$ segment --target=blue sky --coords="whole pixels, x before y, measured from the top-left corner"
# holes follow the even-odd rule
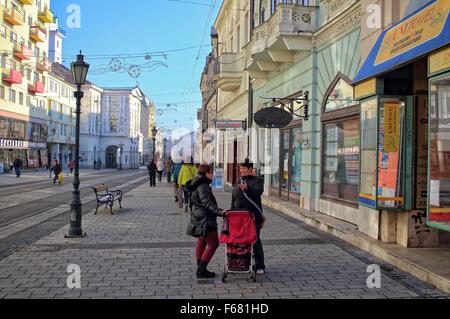
[[[187,1],[205,4],[200,5],[168,0],[51,0],[51,9],[59,19],[59,25],[68,33],[63,48],[64,63],[67,67],[81,48],[87,62],[91,64],[91,74],[87,77],[97,85],[105,87],[118,86],[135,86],[138,81],[141,88],[156,104],[158,109],[167,109],[166,103],[177,104],[176,111],[168,111],[162,116],[157,116],[157,126],[171,129],[181,126],[193,130],[196,115],[196,109],[201,107],[201,95],[199,91],[199,82],[206,58],[210,51],[210,46],[201,48],[197,64],[195,63],[199,48],[167,53],[167,61],[162,57],[154,57],[153,61],[160,60],[167,64],[168,68],[160,67],[151,72],[144,72],[136,79],[125,73],[103,72],[113,56],[138,53],[139,57],[121,59],[127,64],[141,65],[148,62],[143,55],[148,53],[206,45],[210,44],[210,28],[214,22],[222,0],[197,0]],[[77,4],[81,10],[81,29],[69,28],[67,22],[71,14],[66,11],[71,4]],[[211,18],[206,21],[212,8]],[[215,7],[211,6],[215,1]]]

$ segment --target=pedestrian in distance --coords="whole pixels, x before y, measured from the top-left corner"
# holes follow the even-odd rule
[[[158,180],[160,184],[162,181],[162,176],[165,168],[164,161],[163,163],[162,159],[158,159],[156,166],[157,165]]]
[[[252,164],[248,158],[245,162],[240,164],[239,167],[241,177],[239,184],[235,186],[233,190],[231,208],[234,209],[244,209],[250,211],[255,216],[257,233],[257,241],[253,247],[255,258],[255,270],[257,274],[261,275],[265,273],[264,254],[260,234],[265,222],[265,218],[263,214],[263,210],[261,197],[264,191],[264,183],[262,179],[257,176]]]
[[[172,161],[172,160],[170,156],[166,161],[165,166],[166,175],[167,179],[167,183],[170,184],[172,183],[171,176],[171,171],[173,162]]]
[[[13,165],[16,175],[17,178],[20,178],[21,174],[21,170],[23,165],[23,161],[19,158],[16,158],[13,164]]]
[[[197,278],[214,278],[216,274],[207,270],[207,267],[214,255],[219,245],[217,218],[219,216],[223,216],[224,210],[219,208],[211,187],[212,180],[214,175],[212,167],[208,165],[200,165],[198,173],[194,178],[189,186],[194,209],[191,213],[190,223],[188,225],[187,234],[197,238],[196,254],[197,264],[197,269],[196,274]]]
[[[73,174],[74,165],[74,161],[72,160],[70,160],[68,164],[68,167],[70,171],[70,174]]]
[[[150,180],[150,187],[155,187],[156,185],[156,181],[157,167],[154,160],[152,160],[147,166],[148,171]]]
[[[58,160],[55,160],[53,168],[54,176],[53,180],[53,184],[57,184],[56,183],[57,180],[59,184],[62,184],[62,168]]]
[[[172,179],[174,186],[174,192],[175,202],[178,202],[180,199],[180,190],[181,190],[178,183],[179,174],[184,163],[183,161],[177,163],[173,162],[172,163],[171,171]]]
[[[192,211],[193,206],[189,199],[189,192],[188,188],[190,183],[195,177],[198,173],[198,168],[194,165],[193,160],[191,157],[191,161],[192,162],[183,164],[183,165],[180,171],[178,179],[178,183],[184,193],[184,198],[185,212],[188,212],[188,208]]]

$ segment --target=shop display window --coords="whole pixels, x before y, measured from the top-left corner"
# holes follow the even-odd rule
[[[429,182],[428,211],[428,221],[434,224],[435,226],[440,225],[445,229],[450,229],[450,74],[441,78],[431,80],[430,91],[430,123],[429,128],[430,132],[429,157]]]
[[[322,151],[322,184],[321,193],[324,198],[342,201],[353,205],[358,203],[360,158],[360,128],[359,117],[360,109],[359,102],[353,100],[353,89],[348,78],[344,75],[339,73],[327,91],[323,106],[322,117],[323,128]]]
[[[360,186],[359,203],[380,210],[405,209],[408,202],[405,198],[405,174],[407,163],[411,156],[406,154],[412,147],[407,147],[406,134],[407,129],[406,110],[406,99],[400,98],[383,98],[363,101],[361,105],[361,143]]]
[[[352,119],[348,120],[342,120],[335,123],[324,125],[323,178],[323,194],[350,201],[357,202],[358,197],[359,173],[359,149],[360,145],[359,126],[359,119]]]

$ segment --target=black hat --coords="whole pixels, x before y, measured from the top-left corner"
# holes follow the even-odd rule
[[[253,162],[252,164],[248,158],[246,158],[244,163],[240,163],[240,166],[245,167],[251,169],[253,168]]]

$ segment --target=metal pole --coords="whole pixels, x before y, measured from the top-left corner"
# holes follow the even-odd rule
[[[78,85],[77,90],[74,95],[76,99],[76,131],[75,152],[74,171],[73,186],[72,201],[70,205],[71,209],[70,218],[70,223],[69,234],[64,237],[69,238],[81,238],[87,235],[83,233],[81,225],[82,221],[82,205],[79,188],[80,184],[79,173],[79,161],[80,139],[80,122],[81,104],[81,100],[84,95],[81,89],[81,85]]]

